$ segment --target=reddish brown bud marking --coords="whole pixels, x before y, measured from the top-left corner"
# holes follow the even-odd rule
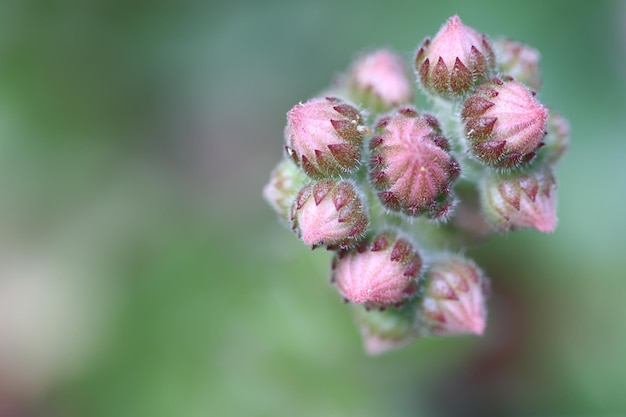
[[[467,91],[472,86],[473,82],[473,75],[470,71],[461,61],[457,56],[453,69],[450,74],[450,86],[453,91]]]
[[[360,152],[359,149],[349,144],[329,144],[328,148],[335,159],[340,166],[346,170],[355,164],[358,164],[360,156]]]
[[[488,77],[495,68],[495,60],[492,48],[484,35],[480,35],[473,29],[464,25],[458,16],[453,16],[439,31],[432,41],[426,38],[416,54],[415,65],[419,81],[425,90],[445,98],[458,97],[464,95],[477,83]]]
[[[476,90],[465,102],[461,113],[465,126],[465,133],[470,146],[470,150],[477,159],[489,165],[506,168],[514,167],[531,160],[544,135],[548,111],[545,107],[538,102],[526,87],[515,81],[503,81],[499,79],[491,79]]]
[[[363,251],[347,251],[343,257],[336,256],[336,267],[333,273],[334,282],[341,295],[355,304],[363,304],[368,307],[385,307],[401,304],[409,297],[415,294],[418,288],[417,280],[421,271],[421,258],[408,241],[402,238],[398,239],[394,234],[387,232],[372,238]]]
[[[448,140],[444,137],[439,135],[433,135],[432,138],[433,142],[439,147],[446,152],[450,150],[449,144]]]
[[[467,119],[471,117],[478,117],[482,115],[488,109],[495,104],[491,101],[490,101],[483,97],[474,95],[468,98],[465,102],[461,114],[462,119]]]
[[[398,113],[399,113],[408,117],[416,117],[419,115],[418,114],[417,110],[414,109],[409,107],[406,107],[398,109]]]
[[[387,236],[383,234],[373,239],[373,240],[370,251],[375,252],[385,250],[389,247],[389,243],[388,236]]]
[[[498,119],[495,117],[477,117],[469,120],[466,124],[466,133],[469,138],[474,138],[479,139],[490,138],[494,127]]]
[[[322,180],[305,186],[299,193],[292,209],[292,227],[305,244],[314,247],[321,246],[346,248],[354,245],[367,229],[368,223],[367,213],[355,186],[349,181]]]
[[[350,172],[358,168],[360,161],[361,144],[363,138],[360,114],[357,109],[334,98],[312,99],[306,103],[297,105],[290,110],[287,115],[288,122],[285,131],[287,145],[286,149],[288,154],[303,170],[309,177],[318,178],[332,176],[338,176],[345,172]]]
[[[371,143],[372,155],[370,162],[370,178],[374,186],[380,190],[379,195],[381,202],[389,209],[403,212],[411,216],[424,215],[435,218],[447,214],[449,210],[441,210],[451,206],[449,201],[450,185],[459,175],[460,167],[456,160],[448,153],[448,141],[431,126],[439,126],[432,116],[422,117],[414,111],[409,112],[403,111],[390,116],[386,125]]]
[[[356,120],[360,118],[360,115],[358,111],[353,107],[349,105],[345,104],[341,104],[333,107],[337,112],[351,120]]]
[[[540,166],[526,172],[516,172],[508,174],[502,174],[494,173],[481,184],[482,207],[487,219],[501,232],[517,228],[534,228],[543,232],[551,232],[555,229],[557,221],[556,212],[556,183],[550,168],[546,166]]]

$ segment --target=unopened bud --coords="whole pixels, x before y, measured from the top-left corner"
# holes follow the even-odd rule
[[[393,307],[382,309],[368,309],[361,306],[354,306],[354,317],[357,324],[363,340],[363,347],[366,353],[370,355],[377,355],[401,347],[415,339],[418,334],[415,324],[416,311],[419,304],[417,297],[398,308]]]
[[[548,164],[554,164],[558,162],[569,148],[570,127],[566,118],[557,113],[551,113],[547,122],[547,133],[543,140],[544,146],[540,149],[538,153],[540,157],[545,159]]]
[[[308,179],[296,165],[289,159],[284,158],[274,169],[271,174],[269,183],[263,188],[263,196],[276,212],[280,219],[286,221],[290,220],[291,207],[296,195]]]
[[[413,98],[413,83],[404,60],[396,54],[386,49],[382,49],[365,54],[358,58],[351,68],[349,75],[350,93],[354,101],[376,111],[385,111],[397,106],[410,103]]]
[[[481,270],[470,260],[457,256],[450,257],[434,262],[425,273],[425,289],[418,317],[422,324],[422,331],[427,334],[444,335],[451,335],[471,333],[478,335],[482,335],[485,329],[487,312],[485,302],[488,283]]]
[[[354,171],[360,165],[361,146],[364,132],[367,130],[362,124],[361,116],[356,108],[335,98],[318,98],[295,106],[287,114],[288,121],[285,131],[286,140],[287,144],[285,148],[289,157],[311,177],[318,178],[333,176],[338,176],[343,173]]]
[[[473,29],[463,24],[456,14],[447,21],[432,40],[426,38],[418,50],[416,55],[415,66],[418,78],[425,90],[434,94],[445,98],[462,96],[470,90],[472,86],[490,76],[495,67],[495,60],[492,48],[485,35],[480,35]]]
[[[539,64],[540,54],[537,50],[519,42],[506,38],[500,38],[493,41],[493,46],[496,58],[496,62],[499,72],[511,76],[516,80],[526,85],[532,89],[538,90],[541,85],[541,79],[539,71]]]
[[[557,225],[556,209],[556,183],[555,178],[549,166],[540,166],[528,171],[519,171],[506,174],[494,172],[484,180],[482,184],[481,195],[483,211],[492,225],[501,232],[518,228],[533,228],[543,232],[553,232]]]
[[[408,240],[401,238],[390,232],[386,232],[375,236],[351,250],[338,252],[333,260],[331,281],[335,284],[342,297],[347,301],[357,304],[363,304],[367,307],[379,307],[398,306],[415,294],[418,288],[418,280],[422,267],[422,261],[419,254]]]
[[[368,222],[367,212],[360,196],[354,184],[348,181],[322,180],[318,182],[309,183],[300,190],[293,204],[291,213],[292,227],[305,244],[314,248],[320,246],[347,248],[354,244],[367,230]]]
[[[433,116],[427,115],[420,116],[416,111],[410,108],[403,108],[393,115],[382,119],[378,122],[376,135],[371,140],[370,178],[377,190],[380,200],[387,208],[413,216],[424,215],[433,218],[443,217],[450,213],[454,201],[450,187],[460,174],[460,164],[450,155],[448,140],[442,136],[437,120]]]
[[[546,122],[548,115],[548,109],[539,102],[528,88],[522,84],[508,79],[502,80],[495,78],[483,84],[465,101],[461,114],[465,127],[465,134],[469,143],[471,153],[482,162],[495,167],[510,168],[530,161],[533,157],[545,134]]]

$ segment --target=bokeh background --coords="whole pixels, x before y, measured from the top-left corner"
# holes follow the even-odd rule
[[[47,416],[361,416],[626,416],[626,3],[621,1],[378,1],[257,1],[77,0],[39,1],[2,0],[0,8],[0,417]],[[499,237],[466,252],[480,262],[493,281],[489,323],[485,338],[426,339],[380,357],[366,357],[349,313],[328,281],[329,253],[305,249],[288,229],[280,226],[260,192],[280,155],[286,110],[318,92],[362,50],[373,47],[391,47],[409,58],[419,43],[456,12],[467,24],[493,36],[508,35],[542,51],[542,102],[566,115],[572,124],[572,148],[558,168],[560,225],[553,235],[524,231]]]

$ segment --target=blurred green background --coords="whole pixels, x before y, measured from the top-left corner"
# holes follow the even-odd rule
[[[600,416],[626,415],[626,94],[626,2],[613,1],[372,1],[247,1],[85,0],[33,1],[5,0],[0,3],[0,349],[0,416],[67,416]],[[446,19],[457,12],[465,23],[494,37],[506,35],[541,50],[543,83],[539,99],[571,120],[572,147],[558,168],[560,226],[552,236],[524,230],[466,251],[484,267],[493,283],[487,336],[423,340],[375,359],[365,356],[350,314],[328,282],[329,253],[305,249],[287,228],[281,227],[260,193],[280,155],[286,110],[320,91],[360,50],[389,46],[409,58],[424,36],[432,36]]]

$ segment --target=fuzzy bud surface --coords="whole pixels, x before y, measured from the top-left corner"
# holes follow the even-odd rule
[[[380,120],[377,125],[376,134],[371,141],[370,178],[375,188],[379,191],[378,195],[381,201],[387,208],[413,216],[425,214],[429,217],[436,218],[448,214],[452,205],[452,197],[450,191],[451,184],[460,175],[460,167],[455,158],[451,156],[447,139],[442,136],[436,119],[429,115],[421,116],[412,108],[403,108],[393,115]]]
[[[292,206],[291,220],[293,229],[305,244],[314,248],[319,246],[338,247],[349,247],[366,232],[368,221],[367,212],[360,196],[354,184],[348,181],[322,180],[318,182],[309,183],[300,190]]]
[[[356,249],[338,252],[333,260],[331,281],[335,284],[339,292],[344,299],[355,304],[363,304],[368,307],[384,307],[400,305],[410,297],[414,295],[418,288],[418,280],[422,267],[422,258],[410,242],[403,238],[398,238],[394,233],[384,232],[359,245]]]
[[[479,87],[464,103],[461,114],[464,124],[464,131],[470,147],[470,152],[483,163],[493,166],[507,168],[514,167],[529,161],[535,156],[535,152],[545,134],[548,109],[539,102],[528,88],[520,83],[510,80],[491,79]]]
[[[418,50],[415,61],[415,66],[420,83],[427,91],[444,98],[461,96],[468,92],[475,84],[490,76],[495,67],[495,59],[493,50],[486,36],[478,34],[475,30],[463,24],[459,17],[455,15],[446,22],[432,40],[426,38]]]
[[[287,155],[309,176],[313,178],[322,178],[330,176],[336,176],[354,171],[360,165],[361,146],[364,132],[368,130],[363,126],[360,113],[356,108],[335,98],[318,98],[295,106],[287,114],[287,125],[285,131]]]

